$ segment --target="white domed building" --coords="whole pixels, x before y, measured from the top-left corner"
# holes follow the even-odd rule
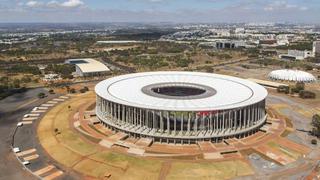
[[[280,69],[282,70],[277,70],[273,71],[268,74],[268,78],[272,80],[292,81],[295,82],[303,82],[307,83],[316,81],[317,80],[312,74],[302,71],[298,70]]]

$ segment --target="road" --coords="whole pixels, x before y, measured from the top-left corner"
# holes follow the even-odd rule
[[[48,94],[46,90],[42,88],[35,89],[31,89],[24,93],[18,94],[13,95],[4,99],[0,101],[0,155],[0,180],[13,180],[17,179],[30,180],[37,179],[24,169],[10,149],[11,145],[11,137],[17,123],[22,119],[23,115],[42,103],[53,97],[53,95],[49,95],[49,96],[43,99],[38,99],[37,94],[41,92]]]

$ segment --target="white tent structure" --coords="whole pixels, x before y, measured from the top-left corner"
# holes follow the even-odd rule
[[[312,82],[316,81],[316,79],[312,74],[302,71],[298,70],[280,69],[282,70],[277,70],[273,71],[268,74],[268,78],[272,80],[293,81],[296,82]]]

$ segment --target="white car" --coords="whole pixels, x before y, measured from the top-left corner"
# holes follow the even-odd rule
[[[29,114],[25,114],[24,117],[25,118],[29,117]]]
[[[13,148],[13,150],[14,153],[19,153],[20,151],[21,150],[17,147]]]
[[[23,126],[23,122],[19,122],[18,124],[17,122],[17,127],[19,127]]]
[[[23,161],[22,164],[25,165],[29,165],[31,163],[28,161]]]
[[[34,107],[32,111],[37,111],[38,109],[38,107]]]

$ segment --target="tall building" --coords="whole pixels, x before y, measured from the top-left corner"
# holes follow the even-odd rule
[[[313,46],[313,56],[320,56],[320,41],[314,41]]]

